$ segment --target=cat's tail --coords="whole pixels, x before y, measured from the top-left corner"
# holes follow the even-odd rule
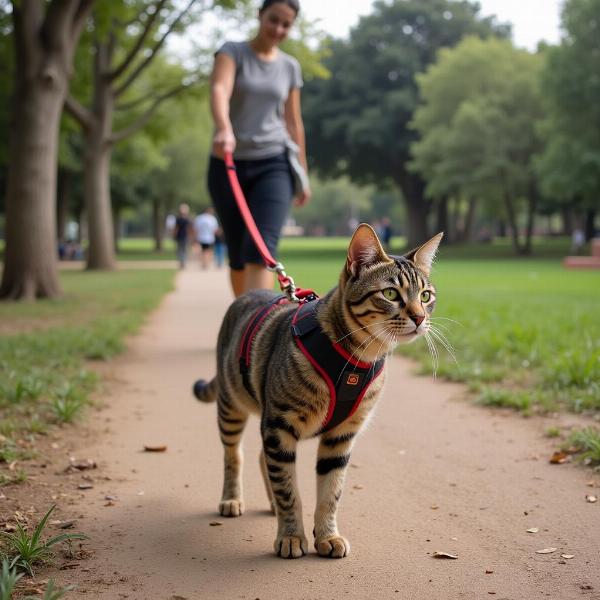
[[[215,402],[218,394],[218,386],[216,377],[209,382],[202,379],[196,381],[193,386],[193,391],[194,395],[199,401],[207,403]]]

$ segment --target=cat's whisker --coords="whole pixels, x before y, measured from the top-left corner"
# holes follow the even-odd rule
[[[442,337],[440,333],[434,329],[430,329],[430,333],[434,339],[438,341],[444,348],[450,356],[456,365],[459,366],[459,364],[456,358],[454,350],[447,340],[443,337]]]
[[[464,327],[464,324],[451,318],[443,317],[437,316],[439,317],[430,317],[430,321],[445,320],[451,322],[458,325],[462,327]]]
[[[367,329],[372,326],[380,324],[384,324],[388,319],[385,320],[368,324],[368,325],[361,327],[349,332],[349,333],[338,339],[335,343],[338,343],[343,340],[347,338],[353,334],[359,332],[359,331]]]
[[[444,341],[445,341],[447,346],[454,352],[456,352],[456,349],[448,339],[445,334],[445,333],[441,331],[436,327],[438,326],[430,326],[431,331],[437,333],[440,338]]]
[[[433,373],[433,378],[436,379],[437,377],[437,372],[439,365],[439,355],[435,346],[432,340],[429,332],[426,332],[425,337],[426,342],[431,356],[432,361]]]

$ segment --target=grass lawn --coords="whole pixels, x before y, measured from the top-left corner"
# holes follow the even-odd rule
[[[44,432],[53,424],[73,421],[86,402],[88,394],[97,385],[97,377],[85,362],[89,360],[105,360],[123,349],[124,337],[137,329],[146,315],[172,287],[174,272],[168,270],[104,272],[62,272],[60,276],[66,295],[61,301],[41,301],[34,304],[0,303],[0,462],[8,462],[29,457],[34,450],[35,434]],[[5,475],[0,477],[0,483],[11,483]]]
[[[440,361],[437,371],[438,376],[468,383],[480,402],[491,405],[513,407],[527,413],[537,410],[553,410],[564,408],[578,412],[586,410],[600,411],[600,272],[565,271],[559,261],[569,247],[565,240],[557,240],[537,248],[538,258],[510,258],[510,248],[507,244],[466,248],[442,247],[432,277],[439,293],[434,322],[454,348],[455,359],[439,344]],[[324,246],[304,240],[289,240],[282,245],[282,258],[287,270],[301,287],[312,287],[321,294],[334,285],[344,261],[346,240]],[[401,352],[418,360],[424,373],[433,373],[434,365],[423,340],[401,348]]]

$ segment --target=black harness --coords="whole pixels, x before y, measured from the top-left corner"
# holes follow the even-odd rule
[[[385,362],[383,358],[373,363],[363,363],[350,356],[339,344],[331,342],[318,323],[316,315],[319,300],[315,299],[301,303],[294,316],[291,325],[296,344],[327,384],[330,397],[328,412],[320,432],[329,431],[351,416],[358,408],[371,383],[381,374]],[[251,396],[256,397],[248,377],[253,339],[270,312],[288,301],[285,296],[277,296],[266,305],[260,308],[252,317],[241,340],[239,358],[240,370],[245,388]]]

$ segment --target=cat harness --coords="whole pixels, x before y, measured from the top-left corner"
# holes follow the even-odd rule
[[[354,414],[358,408],[372,382],[382,373],[385,361],[383,358],[373,363],[365,363],[348,354],[340,344],[332,342],[319,325],[316,315],[319,299],[313,294],[301,302],[293,317],[291,325],[293,336],[298,347],[325,382],[329,390],[329,402],[328,411],[320,433],[333,429]],[[240,370],[245,388],[251,396],[256,397],[248,376],[250,365],[252,342],[269,314],[278,307],[289,303],[286,297],[282,295],[277,297],[257,310],[251,319],[242,337],[239,356]]]

